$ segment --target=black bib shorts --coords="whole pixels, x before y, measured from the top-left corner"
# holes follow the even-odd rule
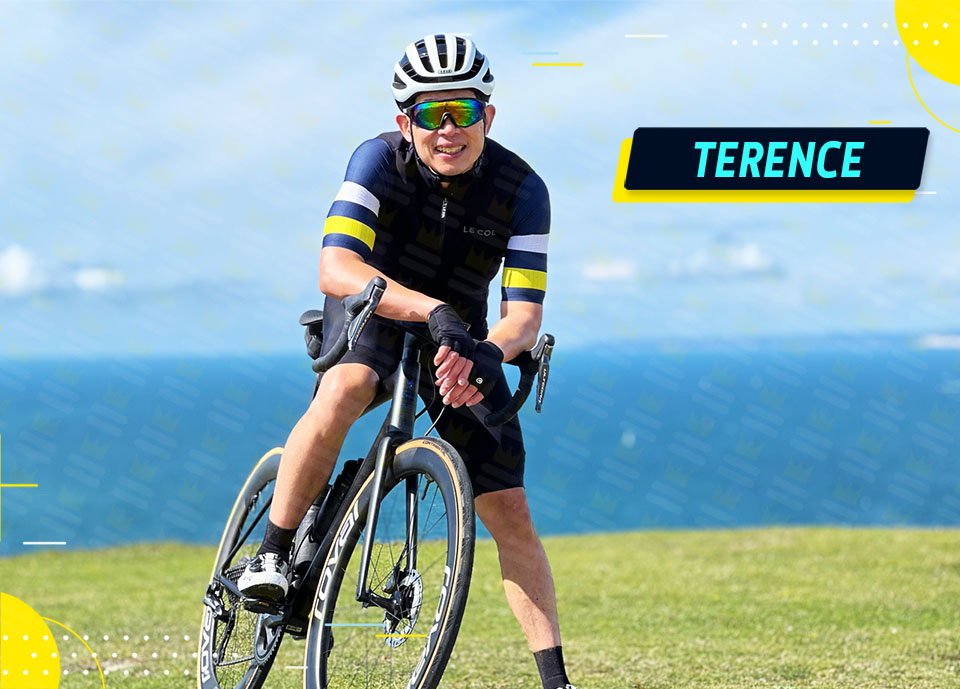
[[[435,380],[434,350],[424,348],[421,360],[420,397],[428,407],[428,415],[435,422],[440,415],[435,431],[458,451],[468,470],[475,496],[516,487],[522,487],[525,453],[519,420],[517,416],[501,426],[487,427],[482,420],[486,414],[503,406],[510,400],[512,392],[502,370],[491,394],[475,406],[444,407]],[[358,363],[366,365],[376,373],[381,383],[395,372],[401,359],[404,335],[403,331],[381,320],[371,319],[366,325],[354,350],[346,352],[337,365],[345,363]],[[324,353],[342,329],[344,310],[339,300],[326,297],[324,309],[323,332]]]

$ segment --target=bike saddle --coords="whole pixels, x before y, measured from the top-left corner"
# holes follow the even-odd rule
[[[303,326],[308,326],[313,324],[323,322],[323,311],[312,309],[304,312],[299,319],[299,324]]]

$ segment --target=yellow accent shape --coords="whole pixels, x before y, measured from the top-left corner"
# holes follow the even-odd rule
[[[633,139],[629,137],[622,142],[617,167],[612,197],[614,202],[623,203],[635,202],[658,203],[860,203],[908,203],[914,198],[915,190],[754,190],[747,189],[733,190],[629,190],[625,188],[626,175]]]
[[[60,666],[59,653],[53,635],[41,616],[21,600],[0,592],[0,685],[5,689],[58,689],[60,677]]]
[[[331,216],[326,219],[324,230],[324,235],[332,233],[344,234],[360,240],[372,250],[375,239],[375,231],[367,225],[359,221],[353,219],[340,216]]]
[[[895,13],[898,32],[907,51],[927,72],[939,79],[960,86],[960,4],[953,0],[895,0]]]
[[[910,53],[908,52],[906,56],[907,62],[908,77],[914,92],[919,102],[930,115],[937,121],[944,126],[953,131],[960,133],[960,129],[954,128],[938,118],[926,105],[920,96],[913,81],[910,66]]]
[[[509,288],[527,288],[545,291],[546,287],[546,272],[529,269],[505,267],[503,270],[502,286]]]

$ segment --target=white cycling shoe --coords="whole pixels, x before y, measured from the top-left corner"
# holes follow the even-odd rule
[[[278,603],[285,599],[289,586],[288,577],[289,565],[276,553],[263,553],[252,559],[246,566],[238,581],[238,589],[245,598],[263,602]]]

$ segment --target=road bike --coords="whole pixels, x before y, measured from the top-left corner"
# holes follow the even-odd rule
[[[285,600],[275,606],[242,598],[236,584],[247,562],[255,555],[263,536],[282,450],[276,447],[261,458],[245,481],[228,518],[205,595],[198,654],[198,689],[259,689],[266,679],[285,635],[304,640],[303,689],[349,689],[356,687],[434,689],[440,681],[456,639],[466,603],[473,562],[475,522],[471,484],[462,459],[450,444],[437,437],[413,437],[417,402],[421,373],[421,355],[434,347],[424,324],[389,320],[404,332],[403,353],[395,373],[382,385],[364,414],[392,398],[387,415],[366,458],[346,461],[338,475],[318,494],[297,531],[291,561],[291,585]],[[361,293],[343,298],[345,321],[333,347],[314,361],[316,395],[322,373],[354,347],[365,325],[373,316],[387,283],[375,276]],[[536,412],[541,409],[555,338],[545,333],[534,348],[510,361],[521,369],[518,387],[507,405],[484,416],[487,426],[502,425],[518,412],[536,383]],[[310,310],[299,318],[309,333],[319,333],[323,312]]]

